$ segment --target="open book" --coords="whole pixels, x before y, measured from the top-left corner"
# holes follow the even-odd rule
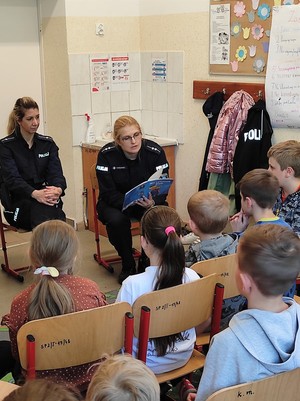
[[[159,195],[167,195],[169,191],[171,185],[174,179],[166,178],[159,178],[162,172],[162,168],[152,175],[148,180],[141,183],[126,193],[125,196],[122,210],[124,210],[130,206],[134,204],[140,199],[144,197],[149,198],[150,192],[153,198]]]

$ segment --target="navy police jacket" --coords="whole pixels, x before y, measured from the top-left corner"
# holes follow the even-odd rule
[[[58,148],[52,138],[48,136],[41,135],[37,133],[34,134],[33,144],[30,149],[17,128],[12,134],[0,140],[0,163],[2,179],[10,193],[13,201],[31,197],[31,193],[36,189],[40,189],[46,185],[60,187],[63,191],[63,195],[66,188],[66,181],[64,177],[60,160],[58,154]]]
[[[154,141],[143,139],[141,148],[135,160],[129,160],[124,154],[121,148],[115,142],[111,142],[107,144],[99,151],[96,169],[100,192],[99,196],[99,200],[110,206],[121,210],[122,208],[125,193],[137,185],[149,179],[149,177],[161,167],[163,167],[163,174],[166,178],[168,175],[169,165],[163,149]],[[166,196],[161,195],[154,199],[156,204],[164,204]]]

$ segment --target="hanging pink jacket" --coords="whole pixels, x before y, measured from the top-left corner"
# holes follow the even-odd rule
[[[240,90],[235,92],[225,103],[221,109],[215,129],[208,156],[206,167],[206,171],[213,173],[217,173],[221,174],[230,172],[232,176],[233,157],[241,129],[244,127],[247,119],[248,111],[255,103],[251,95],[244,91]]]

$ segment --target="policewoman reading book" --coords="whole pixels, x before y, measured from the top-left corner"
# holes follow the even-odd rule
[[[105,145],[99,152],[97,161],[96,170],[99,186],[99,197],[97,205],[97,211],[99,220],[106,225],[109,241],[115,248],[122,261],[122,268],[119,278],[120,285],[128,276],[136,273],[136,265],[132,253],[131,217],[140,220],[146,210],[155,205],[166,205],[166,197],[169,189],[146,191],[128,204],[124,203],[126,193],[153,177],[158,182],[167,179],[169,188],[172,180],[168,179],[169,164],[164,151],[161,146],[152,140],[144,139],[139,123],[132,116],[121,116],[115,122],[113,132],[113,141]],[[142,265],[146,263],[147,257],[143,253],[138,264]]]

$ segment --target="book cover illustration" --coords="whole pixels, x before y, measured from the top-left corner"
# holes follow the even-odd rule
[[[153,199],[159,195],[164,195],[168,194],[171,185],[174,179],[166,178],[161,179],[150,179],[138,185],[126,193],[125,196],[122,210],[124,210],[130,206],[132,206],[138,200],[144,197],[149,198],[149,194],[151,193]]]

